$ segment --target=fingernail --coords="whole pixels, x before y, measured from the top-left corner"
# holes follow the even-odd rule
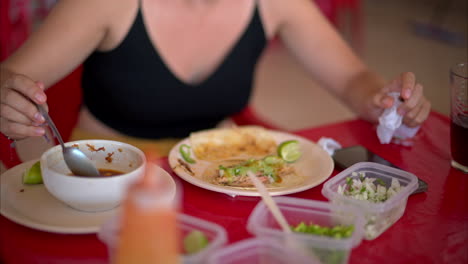
[[[409,98],[411,94],[410,90],[406,90],[402,92],[404,93],[403,94],[405,98]]]
[[[44,134],[45,132],[46,131],[42,128],[35,128],[34,133],[35,135],[40,136]]]
[[[46,98],[44,94],[40,93],[36,93],[35,96],[36,100],[37,100],[42,103],[43,102],[45,102]]]
[[[39,81],[35,83],[42,89],[44,89],[44,84],[41,82]]]
[[[34,115],[34,119],[39,122],[39,124],[44,122],[45,120],[43,116],[39,113],[37,113]]]

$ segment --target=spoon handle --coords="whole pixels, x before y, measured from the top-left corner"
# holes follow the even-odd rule
[[[39,111],[45,119],[51,129],[53,133],[57,138],[61,145],[64,150],[65,148],[64,143],[60,134],[54,123],[47,112],[44,108],[43,106],[36,104],[37,107]]]
[[[263,201],[272,214],[274,218],[278,223],[282,229],[285,233],[292,233],[292,231],[285,217],[274,200],[273,200],[265,186],[254,174],[253,172],[247,170],[247,174],[250,179],[260,194]]]

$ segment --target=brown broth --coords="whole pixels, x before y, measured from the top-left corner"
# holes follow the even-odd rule
[[[123,172],[115,170],[109,169],[98,169],[100,176],[105,176],[103,177],[111,176],[115,176],[119,175],[124,174]]]
[[[98,169],[99,175],[99,177],[108,177],[120,175],[124,174],[125,173],[117,170],[109,169]],[[70,176],[77,176],[72,173],[71,172]]]

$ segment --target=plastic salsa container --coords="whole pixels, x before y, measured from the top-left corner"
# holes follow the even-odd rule
[[[334,205],[326,202],[287,197],[274,197],[274,199],[289,225],[296,226],[302,222],[308,225],[311,223],[324,227],[333,227],[339,225],[354,225],[354,231],[350,237],[338,239],[326,236],[298,232],[286,233],[282,230],[264,202],[260,201],[254,209],[248,219],[247,229],[252,233],[259,237],[280,242],[286,247],[291,245],[291,241],[297,242],[302,247],[301,251],[311,256],[311,261],[319,261],[324,264],[326,263],[333,264],[347,263],[350,251],[355,247],[360,244],[363,234],[363,228],[364,220],[361,214],[355,212],[354,208]]]
[[[227,241],[227,235],[224,228],[214,223],[195,217],[180,213],[177,217],[178,224],[180,229],[181,240],[188,235],[191,231],[196,230],[203,232],[209,241],[207,246],[198,252],[190,255],[182,254],[182,263],[187,264],[197,264],[206,263],[206,258],[215,251],[223,246]],[[120,228],[119,218],[116,216],[112,218],[102,226],[98,234],[98,238],[107,245],[109,253],[110,259],[113,257],[117,241]]]
[[[359,162],[348,168],[326,182],[322,189],[322,193],[326,198],[330,200],[332,204],[339,205],[353,206],[359,209],[364,216],[366,222],[364,227],[365,233],[364,238],[367,240],[372,240],[376,238],[386,230],[402,216],[406,207],[408,197],[413,191],[417,189],[418,182],[416,176],[408,172],[394,168],[388,166],[370,162]],[[385,183],[385,186],[391,186],[392,179],[397,179],[401,187],[398,192],[385,201],[376,203],[364,200],[358,200],[352,197],[338,193],[338,188],[345,185],[348,177],[352,179],[357,179],[363,175],[366,178],[374,178],[378,179],[377,181]]]
[[[259,238],[249,238],[217,250],[209,258],[208,256],[207,264],[247,264],[245,263],[253,264],[270,263],[281,264],[321,264],[318,262],[312,262],[309,257],[294,250],[283,246],[282,244],[276,241]]]

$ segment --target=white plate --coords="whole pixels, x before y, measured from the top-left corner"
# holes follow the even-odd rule
[[[71,234],[76,234],[97,233],[103,223],[118,212],[120,208],[116,208],[108,211],[93,213],[84,212],[73,209],[55,198],[47,191],[44,185],[22,185],[22,175],[24,171],[34,164],[38,160],[33,160],[21,164],[7,171],[1,175],[0,182],[0,213],[7,218],[14,222],[34,229],[56,233]],[[174,180],[165,170],[162,174],[172,183],[170,184],[175,196],[176,186]]]
[[[302,153],[302,157],[293,165],[298,174],[304,175],[304,180],[299,184],[291,187],[275,188],[269,188],[270,195],[285,195],[303,191],[309,189],[318,185],[325,181],[332,173],[334,166],[333,161],[327,152],[313,142],[305,138],[287,133],[275,131],[270,131],[278,144],[287,140],[298,140],[300,144]],[[224,193],[233,196],[239,195],[246,196],[261,196],[255,188],[247,188],[223,186],[210,183],[200,178],[204,171],[210,164],[208,161],[197,160],[195,164],[188,164],[195,175],[193,176],[180,166],[178,160],[183,159],[179,151],[180,144],[186,144],[190,146],[190,139],[186,138],[173,147],[169,154],[169,163],[174,172],[180,177],[189,183],[208,190]],[[192,158],[195,156],[192,153]]]

